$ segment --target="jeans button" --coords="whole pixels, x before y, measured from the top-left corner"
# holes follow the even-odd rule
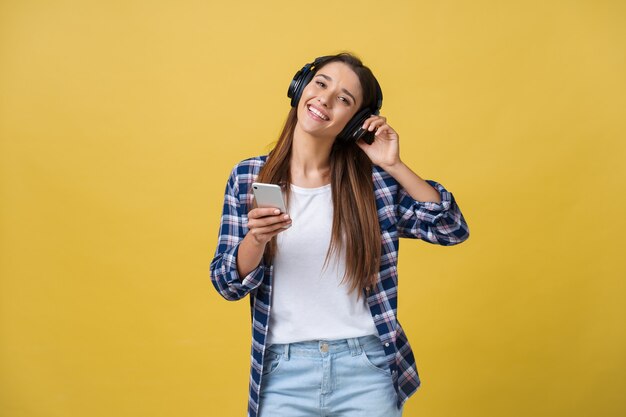
[[[328,352],[328,344],[326,343],[322,343],[320,348],[321,352],[325,353]]]

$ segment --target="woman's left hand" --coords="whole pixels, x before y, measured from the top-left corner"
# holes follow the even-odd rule
[[[363,123],[363,128],[370,131],[375,131],[374,141],[370,146],[362,140],[364,139],[359,139],[356,143],[366,154],[374,164],[383,167],[387,167],[392,166],[400,162],[399,151],[399,136],[386,122],[386,118],[382,116],[372,115]]]

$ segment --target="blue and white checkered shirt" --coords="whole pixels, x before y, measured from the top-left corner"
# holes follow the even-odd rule
[[[398,409],[420,387],[420,380],[412,351],[405,334],[397,318],[397,269],[399,237],[420,239],[433,244],[448,246],[464,242],[469,236],[469,229],[453,195],[437,182],[426,180],[440,193],[441,203],[415,201],[394,178],[375,164],[372,173],[382,244],[380,268],[376,285],[368,294],[363,289],[392,373],[392,382],[397,394]],[[247,233],[248,210],[252,202],[251,184],[255,181],[268,156],[264,155],[243,160],[233,168],[226,186],[217,249],[210,265],[210,274],[213,285],[225,299],[233,301],[242,299],[249,294],[252,325],[251,367],[249,386],[248,417],[257,417],[263,364],[271,305],[273,266],[265,264],[263,259],[258,267],[241,279],[237,270],[236,261],[239,244]]]

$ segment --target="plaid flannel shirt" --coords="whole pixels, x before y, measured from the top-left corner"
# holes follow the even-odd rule
[[[410,345],[397,317],[397,263],[400,237],[421,239],[429,243],[448,246],[464,242],[469,236],[469,229],[453,195],[437,182],[426,180],[440,193],[441,203],[415,201],[395,179],[381,168],[374,164],[372,175],[381,234],[382,248],[380,267],[377,283],[371,291],[363,290],[392,373],[391,381],[396,391],[398,409],[417,390],[421,382]],[[248,209],[252,203],[251,187],[268,157],[264,155],[244,160],[234,166],[226,185],[217,248],[210,266],[211,281],[216,289],[225,299],[233,301],[249,296],[252,329],[251,368],[249,383],[248,417],[257,417],[262,376],[262,371],[271,306],[273,267],[262,262],[245,277],[240,277],[237,270],[236,261],[239,244],[247,233]]]

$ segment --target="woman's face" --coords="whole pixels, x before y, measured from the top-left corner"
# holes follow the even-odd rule
[[[362,89],[357,75],[350,67],[342,62],[331,62],[320,68],[310,82],[304,89],[297,108],[298,123],[302,129],[314,136],[332,137],[334,139],[343,129],[351,118],[356,114],[362,103]]]

